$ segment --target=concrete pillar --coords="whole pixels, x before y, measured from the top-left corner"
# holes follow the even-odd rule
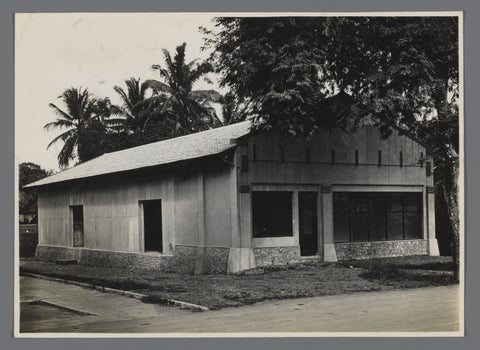
[[[317,255],[322,256],[322,260],[323,258],[323,248],[324,244],[323,239],[323,196],[322,196],[320,188],[319,187],[319,192],[317,195],[317,237],[318,235],[317,244]]]
[[[250,189],[245,188],[241,191],[248,191],[248,193],[239,193],[239,198],[240,206],[239,204],[240,218],[240,247],[252,247],[252,236],[251,203],[251,194]]]
[[[431,256],[439,256],[440,254],[438,244],[436,237],[435,218],[435,208],[434,187],[429,185],[426,189],[427,203],[427,216],[428,238],[428,254]]]
[[[256,267],[255,258],[253,253],[253,249],[250,247],[231,247],[229,250],[228,262],[227,273],[234,273],[249,269]]]
[[[198,226],[198,234],[197,249],[194,267],[194,274],[205,274],[206,270],[205,255],[205,219],[204,196],[204,179],[203,172],[200,170],[197,176],[197,204]]]
[[[240,164],[241,155],[246,153],[246,149],[242,148],[236,150],[234,162],[235,166],[231,166],[230,177],[231,184],[230,188],[231,204],[231,218],[232,242],[229,252],[227,272],[234,273],[244,270],[256,267],[255,259],[252,246],[252,242],[251,203],[251,191],[247,174],[241,173]]]
[[[323,260],[329,262],[337,262],[337,257],[334,244],[333,229],[333,196],[331,190],[331,186],[327,185],[321,185],[322,208],[321,206],[322,214],[321,218],[322,222],[322,231],[323,253]]]
[[[299,245],[299,203],[298,199],[299,195],[297,190],[292,193],[292,220],[293,220],[292,224],[294,241],[295,245]]]

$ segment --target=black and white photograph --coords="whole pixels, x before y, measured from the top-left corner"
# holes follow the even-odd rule
[[[128,13],[15,13],[15,296],[14,335],[21,338],[70,337],[464,337],[464,230],[463,13],[453,12],[293,13],[190,13],[186,12]]]

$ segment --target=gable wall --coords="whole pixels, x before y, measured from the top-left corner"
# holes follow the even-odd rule
[[[248,141],[249,164],[248,181],[252,183],[270,183],[347,184],[410,185],[414,184],[423,185],[433,185],[433,176],[426,178],[425,165],[422,169],[417,163],[422,152],[426,156],[425,148],[413,140],[395,131],[383,141],[377,128],[369,126],[360,128],[351,133],[336,131],[330,135],[326,130],[322,132],[307,142],[274,134],[254,135]],[[280,143],[284,148],[284,162],[280,163]],[[359,150],[359,165],[355,167],[355,149]],[[252,161],[253,143],[256,147],[257,161]],[[399,166],[399,151],[403,151],[403,167]],[[335,164],[331,164],[331,149],[335,149]],[[378,166],[378,150],[382,151],[382,165]],[[307,147],[310,147],[310,156],[311,162],[307,163]]]

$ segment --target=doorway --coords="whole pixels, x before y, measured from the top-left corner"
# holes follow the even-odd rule
[[[299,192],[298,198],[299,200],[299,234],[300,250],[301,256],[307,256],[316,255],[318,251],[318,243],[317,220],[317,192]]]
[[[143,212],[143,221],[144,243],[144,252],[150,251],[163,252],[162,219],[162,215],[161,200],[148,200],[142,202]]]

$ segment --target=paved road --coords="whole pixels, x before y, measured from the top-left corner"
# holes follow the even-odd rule
[[[458,331],[459,327],[458,311],[459,287],[455,286],[384,292],[376,292],[264,302],[249,306],[204,312],[193,312],[172,307],[147,304],[135,299],[109,294],[72,285],[25,277],[20,278],[21,307],[21,332],[116,333],[204,333],[271,332],[407,332]],[[43,301],[32,306],[32,300]]]

